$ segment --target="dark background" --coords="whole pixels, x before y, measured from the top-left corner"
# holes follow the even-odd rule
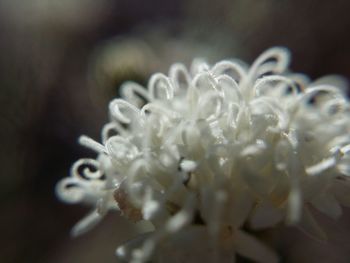
[[[73,240],[69,236],[69,229],[88,211],[87,207],[66,205],[57,200],[54,190],[57,181],[68,175],[71,164],[78,158],[95,155],[77,144],[79,134],[86,134],[98,140],[100,128],[107,119],[107,102],[116,95],[119,84],[129,78],[144,84],[152,72],[158,71],[167,72],[169,65],[174,62],[189,63],[194,56],[206,56],[213,62],[224,57],[238,57],[251,63],[256,56],[267,48],[275,45],[288,47],[293,53],[291,69],[306,73],[312,78],[335,73],[350,79],[350,1],[344,0],[323,1],[317,0],[230,0],[217,1],[207,0],[173,1],[151,0],[145,1],[127,0],[0,0],[0,199],[0,262],[117,262],[113,252],[117,245],[134,233],[133,226],[115,213],[110,214],[103,223],[86,235]],[[347,262],[350,257],[350,217],[348,209],[337,223],[320,216],[330,237],[329,244],[317,243],[302,235],[294,228],[285,230],[287,238],[280,241],[279,246],[285,262]]]

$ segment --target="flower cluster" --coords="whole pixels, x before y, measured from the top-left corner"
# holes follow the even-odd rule
[[[289,52],[282,48],[271,48],[258,57],[250,67],[238,60],[224,60],[212,66],[200,59],[194,60],[189,72],[183,64],[172,64],[168,77],[160,73],[151,76],[147,89],[135,83],[128,82],[121,86],[121,97],[112,101],[109,106],[110,120],[102,129],[102,144],[84,136],[80,137],[80,143],[96,151],[99,156],[95,159],[81,159],[73,165],[71,175],[58,183],[57,188],[58,195],[66,202],[87,202],[93,204],[96,209],[74,227],[73,234],[80,234],[98,222],[108,210],[115,209],[132,221],[147,220],[153,225],[154,231],[149,232],[117,249],[117,255],[131,262],[144,262],[152,259],[156,261],[195,262],[202,260],[213,262],[233,262],[236,253],[258,262],[277,262],[277,257],[273,251],[251,234],[249,230],[267,229],[277,224],[295,224],[318,239],[326,239],[325,235],[309,209],[310,205],[334,219],[341,215],[341,205],[350,205],[350,122],[349,105],[342,82],[337,77],[326,77],[311,83],[306,76],[288,71]]]

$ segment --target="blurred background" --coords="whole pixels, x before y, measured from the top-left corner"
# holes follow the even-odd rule
[[[151,73],[158,71],[166,73],[173,62],[182,62],[189,64],[193,57],[206,57],[211,63],[223,58],[237,57],[251,63],[256,56],[269,47],[277,45],[287,47],[292,51],[293,57],[291,68],[295,71],[307,73],[312,79],[335,73],[350,79],[350,1],[344,0],[323,1],[315,0],[182,0],[176,1],[154,0],[0,0],[0,205],[0,262],[117,262],[114,253],[116,247],[136,233],[133,225],[122,218],[116,213],[111,213],[96,229],[81,237],[72,240],[69,235],[70,228],[90,210],[86,207],[62,204],[56,197],[54,190],[57,181],[68,175],[71,164],[78,158],[95,155],[77,144],[79,134],[86,134],[98,140],[100,128],[107,120],[107,103],[118,94],[118,87],[124,80],[134,80],[144,85]],[[284,262],[350,262],[350,213],[349,208],[340,220],[335,222],[319,215],[329,235],[329,243],[321,244],[313,241],[293,228],[284,230],[286,239],[278,240],[277,245]]]

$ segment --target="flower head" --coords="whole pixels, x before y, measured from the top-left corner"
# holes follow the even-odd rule
[[[84,231],[99,220],[109,209],[116,209],[133,221],[146,220],[152,223],[154,230],[116,250],[118,255],[134,262],[144,262],[152,257],[161,261],[164,250],[171,254],[169,247],[175,244],[192,250],[177,256],[191,258],[199,248],[203,257],[222,262],[231,262],[236,252],[259,262],[272,262],[278,260],[273,251],[242,229],[266,229],[279,223],[296,224],[320,240],[326,238],[322,230],[317,224],[308,208],[310,205],[336,219],[341,213],[340,204],[350,205],[350,185],[348,177],[350,173],[350,125],[349,104],[339,79],[328,77],[312,83],[305,75],[288,72],[289,52],[282,48],[272,48],[263,53],[250,67],[238,60],[224,60],[212,66],[201,60],[194,60],[189,72],[183,64],[172,64],[168,76],[158,73],[152,76],[146,89],[136,83],[128,82],[121,87],[122,98],[115,99],[109,104],[110,121],[102,130],[102,144],[85,136],[81,137],[80,143],[98,152],[97,159],[81,159],[73,165],[71,176],[62,180],[57,187],[59,196],[69,202],[88,202],[95,205],[96,209],[73,229],[76,234]]]

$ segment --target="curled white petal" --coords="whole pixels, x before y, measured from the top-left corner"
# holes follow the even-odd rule
[[[106,153],[106,150],[104,146],[87,136],[83,136],[85,135],[79,137],[79,143],[84,146],[89,148],[97,152],[98,153]]]
[[[149,92],[150,96],[150,100],[153,101],[157,99],[169,99],[173,98],[174,94],[174,89],[172,83],[171,83],[169,78],[164,75],[160,73],[157,73],[152,76],[149,82],[148,87]]]
[[[86,193],[84,189],[82,188],[77,180],[73,178],[65,178],[56,184],[56,193],[61,200],[68,203],[77,203],[83,201]]]
[[[139,107],[142,106],[142,98],[147,101],[151,100],[150,99],[149,94],[145,88],[138,84],[133,82],[126,82],[122,84],[121,89],[121,97],[135,106]]]
[[[101,170],[100,172],[100,166],[99,162],[93,159],[89,159],[85,158],[86,159],[81,159],[75,162],[72,167],[71,169],[71,173],[73,177],[84,180],[89,180],[100,179],[103,174]]]
[[[120,99],[115,99],[110,103],[109,108],[112,115],[114,117],[119,121],[122,123],[126,123],[127,124],[131,123],[132,119],[130,118],[136,118],[138,117],[140,112],[138,108],[130,103],[124,100]],[[124,109],[124,114],[123,112]]]
[[[289,51],[285,48],[278,47],[274,47],[269,49],[260,55],[255,61],[251,67],[249,71],[249,74],[254,76],[258,75],[262,75],[266,73],[271,71],[275,73],[281,73],[286,70],[289,64],[290,60],[290,56]],[[270,60],[276,60],[271,62]]]

